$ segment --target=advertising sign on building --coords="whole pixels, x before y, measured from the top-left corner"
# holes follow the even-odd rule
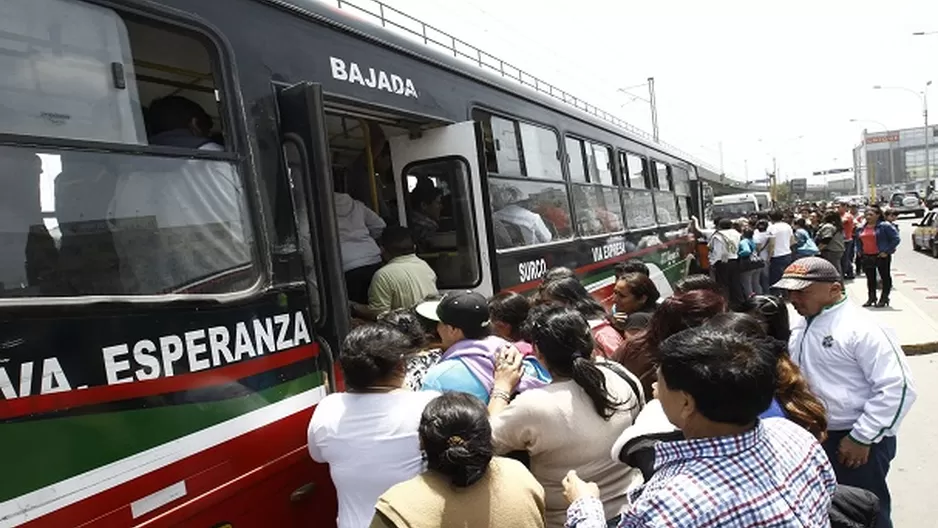
[[[899,141],[899,132],[892,132],[887,134],[874,135],[865,135],[865,143],[870,144],[878,143],[897,142]]]

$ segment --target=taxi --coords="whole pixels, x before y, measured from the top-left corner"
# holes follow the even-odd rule
[[[938,258],[938,209],[934,209],[926,214],[921,222],[913,224],[914,228],[912,235],[912,244],[914,251],[925,250],[930,252],[932,256]]]

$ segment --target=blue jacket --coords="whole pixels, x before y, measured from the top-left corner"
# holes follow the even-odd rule
[[[893,254],[896,250],[901,240],[899,233],[893,225],[886,221],[879,221],[875,227],[876,240],[879,253]],[[863,254],[862,241],[859,232],[855,239],[858,246],[858,254]]]

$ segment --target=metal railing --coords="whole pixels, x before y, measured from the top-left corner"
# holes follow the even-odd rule
[[[637,127],[610,113],[531,74],[526,71],[450,34],[377,0],[321,0],[335,5],[340,9],[359,15],[363,15],[377,25],[394,30],[402,31],[404,35],[417,40],[430,47],[436,47],[458,59],[465,60],[477,67],[495,72],[506,78],[528,87],[621,128],[647,141],[661,146],[675,152],[678,156],[702,166],[716,174],[722,173],[712,165],[685,151],[660,139],[656,141],[651,133]],[[365,1],[374,6],[370,9],[360,4]]]

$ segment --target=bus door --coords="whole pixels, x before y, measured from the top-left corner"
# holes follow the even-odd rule
[[[295,221],[300,249],[304,256],[304,274],[311,293],[318,289],[324,299],[330,299],[324,306],[314,308],[321,314],[315,328],[320,343],[329,354],[321,355],[324,361],[331,361],[349,329],[349,312],[342,266],[333,196],[333,184],[321,86],[316,83],[299,83],[280,90],[278,94],[279,116],[285,161],[291,188],[290,196],[295,213]],[[332,365],[322,364],[325,371],[333,372]]]
[[[314,319],[314,337],[320,345],[318,360],[321,372],[328,373],[330,390],[342,389],[336,361],[339,347],[349,328],[349,310],[344,280],[333,199],[332,179],[321,85],[314,83],[300,83],[278,90],[277,98],[284,156],[289,184],[289,199],[293,207],[298,246],[303,257],[304,277],[311,301],[311,314],[319,314]],[[302,482],[295,483],[289,490],[294,513],[293,526],[316,525],[316,519],[333,519],[337,510],[336,497],[326,466],[316,466]]]
[[[491,264],[484,199],[483,174],[480,162],[481,130],[473,120],[388,138],[398,198],[399,217],[402,223],[410,227],[418,247],[418,255],[435,268],[439,290],[474,289],[487,296],[493,294],[493,268]]]

